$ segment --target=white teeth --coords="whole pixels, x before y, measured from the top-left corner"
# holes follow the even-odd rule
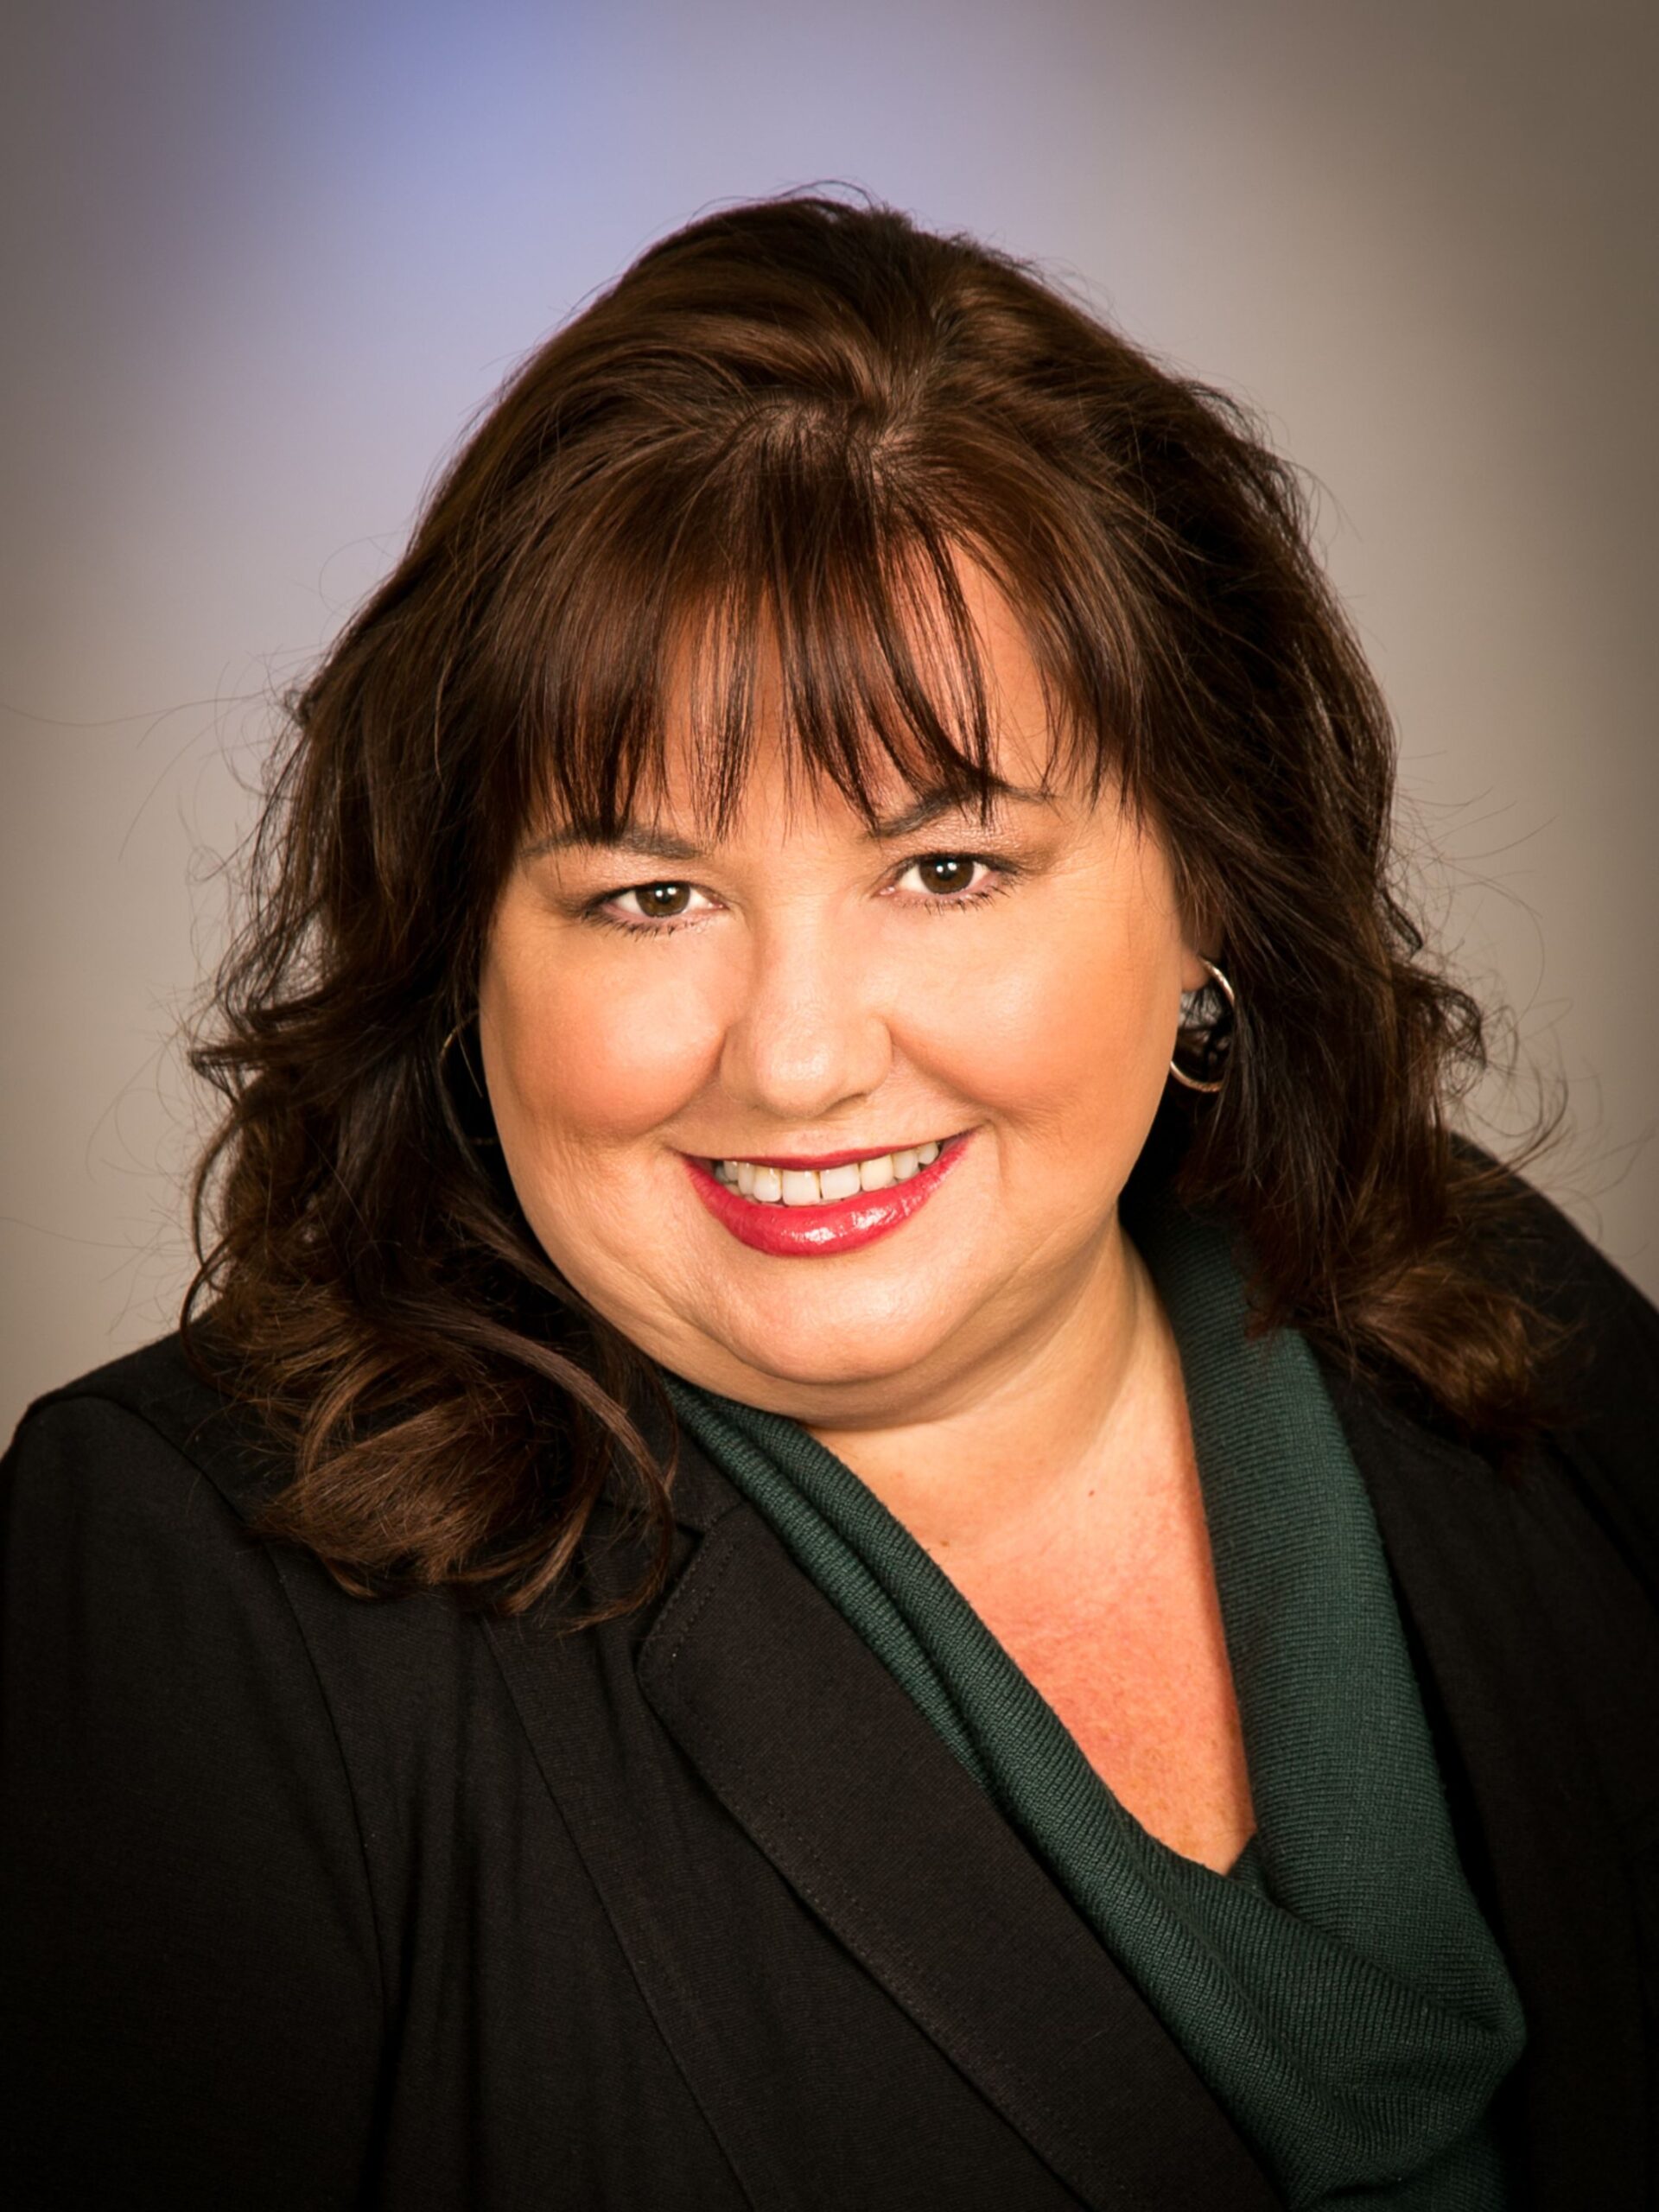
[[[883,1190],[911,1178],[938,1158],[944,1147],[938,1140],[922,1145],[822,1170],[777,1170],[744,1160],[723,1159],[712,1162],[715,1177],[724,1185],[761,1203],[800,1206],[842,1201],[860,1193]]]

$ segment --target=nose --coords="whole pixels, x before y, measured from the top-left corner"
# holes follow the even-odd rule
[[[875,1091],[892,1065],[893,1046],[887,992],[877,964],[861,957],[855,937],[821,910],[797,912],[756,933],[725,1034],[719,1064],[721,1083],[732,1102],[776,1124],[804,1128],[827,1121],[841,1108]]]

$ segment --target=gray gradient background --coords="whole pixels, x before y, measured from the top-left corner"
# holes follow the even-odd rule
[[[4,242],[3,821],[0,842],[5,934],[0,1431],[33,1393],[168,1327],[188,1264],[179,1188],[201,1119],[168,1036],[223,934],[226,884],[213,865],[245,830],[274,691],[298,674],[393,556],[434,466],[519,354],[653,236],[711,202],[830,176],[858,181],[936,224],[968,228],[1077,278],[1135,339],[1248,397],[1324,488],[1320,543],[1389,694],[1401,728],[1404,816],[1430,918],[1461,973],[1513,1005],[1532,1080],[1567,1084],[1575,1132],[1539,1177],[1650,1294],[1659,1292],[1654,978],[1659,352],[1659,15],[1649,5],[1315,0],[853,0],[810,9],[725,1],[385,7],[38,0],[9,31],[0,194]],[[1483,1099],[1486,1128],[1519,1126],[1535,1096],[1527,1083]]]

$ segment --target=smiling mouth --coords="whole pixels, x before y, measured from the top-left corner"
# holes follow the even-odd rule
[[[836,1158],[811,1166],[801,1161],[727,1158],[709,1160],[709,1173],[725,1187],[760,1205],[804,1207],[830,1204],[888,1189],[911,1180],[957,1139],[949,1137],[888,1152]]]

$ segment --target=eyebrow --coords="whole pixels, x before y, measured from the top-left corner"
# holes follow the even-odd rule
[[[706,858],[708,849],[656,824],[624,822],[611,836],[601,836],[594,825],[573,824],[551,832],[529,845],[523,856],[530,861],[567,849],[620,850],[647,857],[695,862]],[[888,842],[909,836],[938,818],[953,814],[967,814],[974,802],[957,791],[941,790],[925,796],[898,814],[879,819],[867,834],[874,841]],[[1001,783],[992,789],[993,808],[1006,798],[1021,804],[1048,804],[1052,793]]]

